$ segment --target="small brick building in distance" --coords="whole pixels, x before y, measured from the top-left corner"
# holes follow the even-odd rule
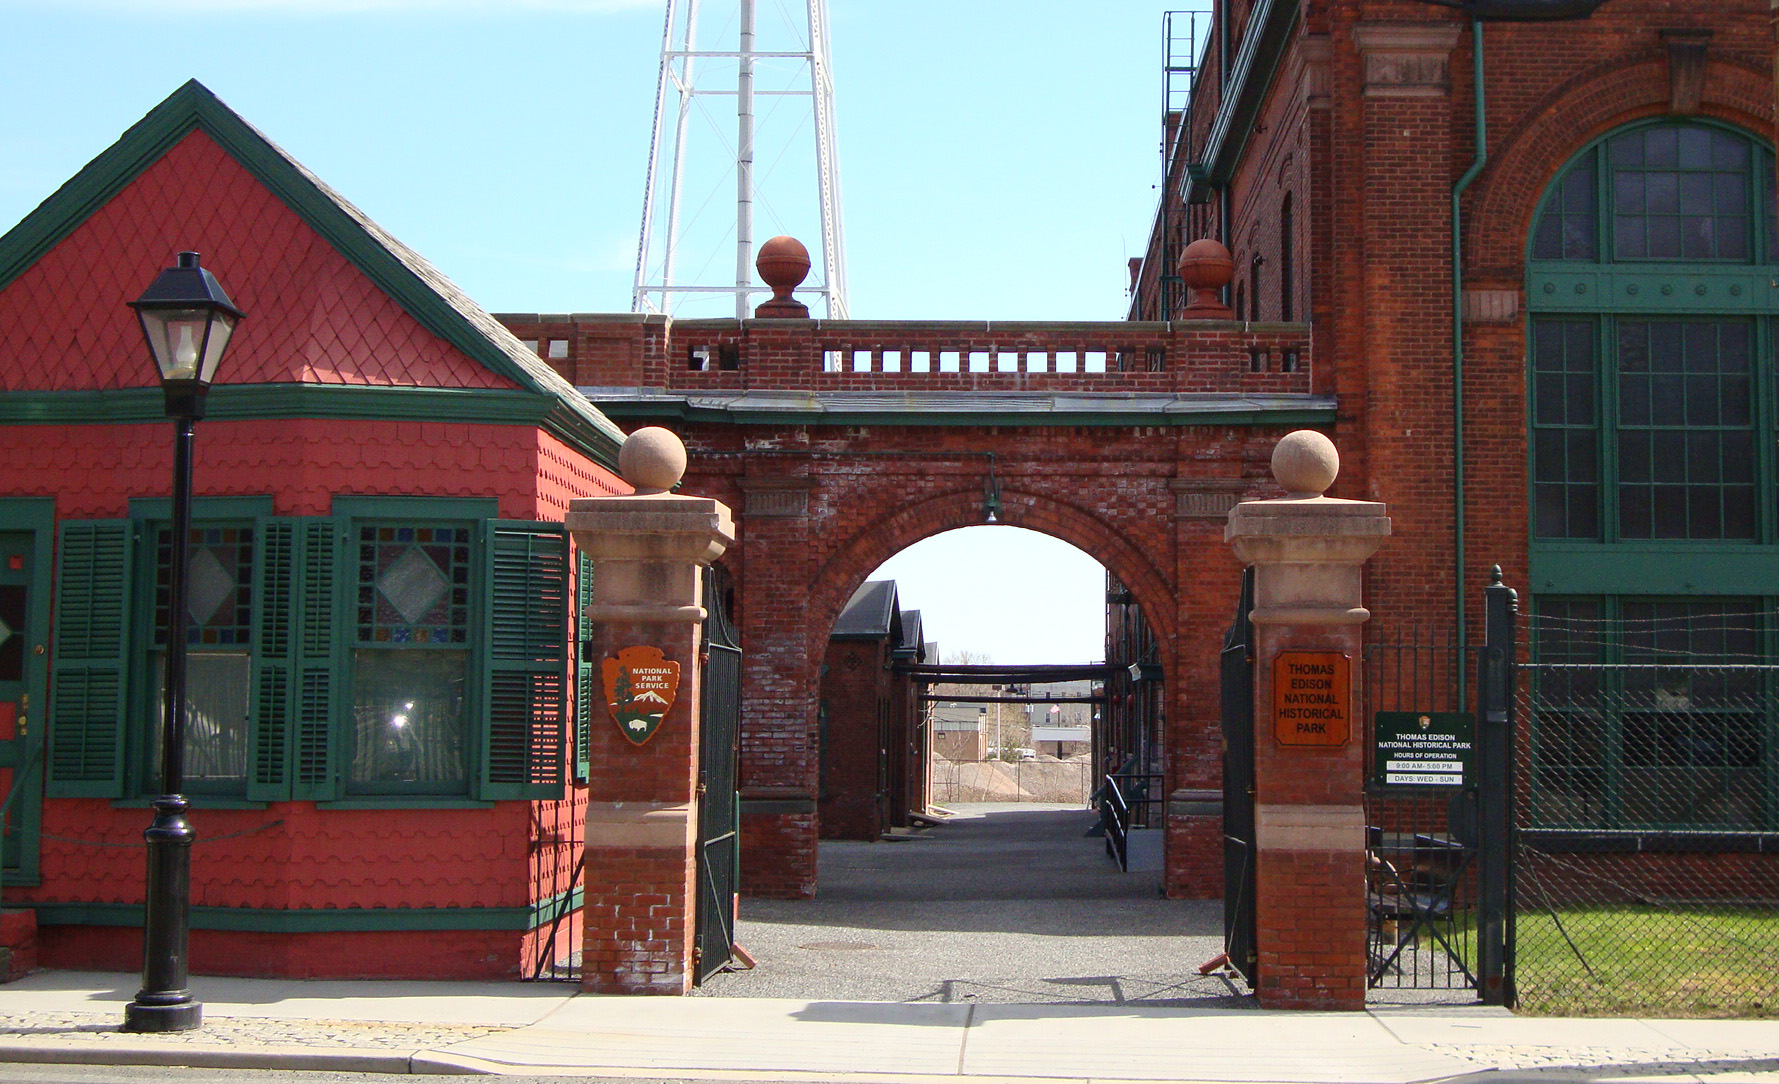
[[[540,863],[535,826],[574,818],[567,751],[570,551],[561,523],[570,499],[630,491],[611,469],[622,433],[426,262],[388,236],[198,85],[187,83],[0,240],[0,592],[6,631],[0,666],[0,795],[22,779],[5,835],[5,904],[35,912],[40,962],[59,967],[124,971],[140,963],[148,800],[156,795],[173,429],[130,302],[183,250],[197,249],[244,312],[196,432],[186,791],[193,803],[191,966],[196,973],[341,977],[517,977],[546,925],[570,905],[576,855]]]

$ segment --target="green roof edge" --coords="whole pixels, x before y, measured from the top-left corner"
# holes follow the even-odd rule
[[[623,432],[534,354],[527,361],[524,345],[421,258],[382,229],[193,79],[186,82],[150,111],[4,235],[0,235],[0,291],[9,284],[193,130],[201,130],[423,326],[483,366],[533,394],[557,400],[545,428],[614,471]]]

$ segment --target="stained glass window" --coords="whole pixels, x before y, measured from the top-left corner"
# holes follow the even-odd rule
[[[254,534],[252,526],[196,526],[188,531],[187,590],[187,645],[194,647],[246,647],[251,643]],[[172,531],[163,527],[156,532],[155,644],[164,647],[168,628]]]
[[[186,581],[187,655],[184,775],[186,788],[197,793],[238,793],[245,786],[249,743],[249,714],[255,545],[253,526],[203,524],[189,529]],[[154,682],[153,717],[158,720],[164,710],[167,626],[169,615],[172,530],[162,526],[155,531],[154,649],[149,660]],[[151,788],[159,788],[161,727],[149,727],[144,768]]]
[[[359,562],[357,597],[357,637],[359,644],[442,645],[466,643],[469,624],[469,590],[471,563],[471,531],[468,527],[367,525],[358,528]]]
[[[438,792],[464,786],[466,779],[468,643],[471,616],[472,528],[458,525],[363,524],[357,528],[358,556],[353,747],[347,774],[348,789],[359,793]]]

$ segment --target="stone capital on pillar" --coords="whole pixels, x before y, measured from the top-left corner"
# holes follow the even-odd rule
[[[578,691],[597,706],[586,732],[587,785],[582,960],[583,988],[604,993],[683,994],[691,988],[695,931],[701,680],[699,657],[703,570],[735,541],[731,511],[718,500],[671,494],[686,465],[684,445],[668,430],[646,427],[628,437],[618,463],[635,494],[574,500],[565,520],[579,551],[592,559],[592,584],[580,616],[590,621],[586,651],[605,666],[614,666],[627,648],[652,648],[678,671],[677,692],[655,731],[636,745],[606,714],[604,688]],[[601,674],[583,670],[583,680],[600,681]]]
[[[1276,447],[1272,459],[1275,477],[1288,492],[1286,498],[1240,502],[1229,514],[1225,535],[1240,560],[1256,569],[1256,599],[1252,619],[1257,625],[1280,624],[1346,625],[1363,623],[1369,615],[1362,605],[1360,569],[1390,533],[1391,525],[1382,503],[1323,497],[1338,472],[1338,455],[1331,441],[1318,432],[1303,430],[1286,435]]]
[[[1339,456],[1328,437],[1306,429],[1282,437],[1271,458],[1274,476],[1288,494],[1283,499],[1242,502],[1230,512],[1225,536],[1243,562],[1255,568],[1254,629],[1254,769],[1258,998],[1270,1008],[1362,1009],[1367,977],[1363,799],[1362,626],[1369,616],[1362,598],[1362,566],[1391,532],[1384,504],[1324,497],[1338,472]]]

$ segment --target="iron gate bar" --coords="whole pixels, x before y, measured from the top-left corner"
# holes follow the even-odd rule
[[[1387,958],[1378,958],[1368,978],[1368,986],[1376,987],[1384,975],[1397,964],[1406,946],[1414,943],[1418,933],[1425,929],[1446,952],[1448,961],[1455,963],[1469,986],[1475,987],[1478,981],[1465,962],[1465,954],[1460,947],[1453,945],[1434,923],[1443,908],[1444,918],[1455,923],[1458,885],[1471,865],[1473,848],[1449,842],[1442,844],[1458,856],[1458,862],[1431,892],[1415,892],[1403,879],[1399,870],[1386,861],[1383,866],[1396,890],[1395,899],[1408,901],[1412,925],[1405,934],[1398,931],[1394,948]],[[1429,844],[1439,844],[1428,837],[1417,836],[1413,844],[1418,850],[1425,838]],[[1381,930],[1377,939],[1381,947]]]
[[[1472,952],[1474,898],[1468,889],[1478,870],[1475,823],[1478,798],[1475,779],[1462,786],[1393,785],[1377,782],[1377,716],[1382,710],[1442,715],[1459,703],[1459,644],[1414,628],[1398,633],[1377,631],[1365,648],[1366,764],[1368,988],[1475,989],[1479,985]]]
[[[1244,569],[1239,603],[1220,656],[1221,717],[1224,745],[1223,850],[1224,864],[1224,939],[1226,960],[1252,988],[1257,987],[1257,911],[1255,895],[1254,706],[1254,636],[1250,615],[1254,605],[1254,568]]]
[[[704,570],[704,603],[707,613],[701,636],[702,698],[700,718],[696,895],[694,921],[694,983],[699,983],[727,967],[733,959],[735,910],[739,881],[739,802],[737,770],[741,669],[741,648],[725,607],[730,582],[727,572],[718,564]]]

